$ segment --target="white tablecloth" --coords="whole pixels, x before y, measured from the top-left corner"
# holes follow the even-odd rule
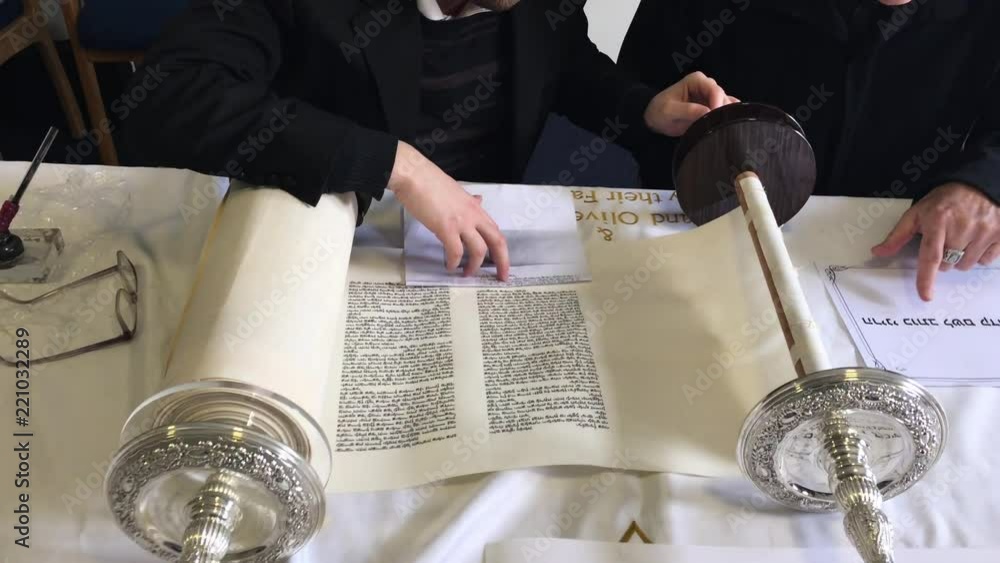
[[[0,426],[3,466],[8,473],[0,482],[0,552],[12,563],[154,561],[117,531],[103,502],[103,473],[118,444],[119,428],[131,410],[157,387],[165,354],[191,284],[200,249],[225,182],[180,171],[43,166],[14,226],[60,226],[68,242],[62,281],[112,264],[114,249],[123,248],[140,268],[142,332],[132,343],[52,365],[32,376],[31,550],[13,546],[12,514],[18,490],[14,488],[14,378],[3,378],[8,389],[0,395]],[[329,496],[326,527],[295,561],[406,563],[480,563],[485,543],[519,537],[555,537],[615,541],[635,522],[656,543],[731,546],[845,546],[838,515],[802,515],[773,506],[742,479],[716,480],[679,475],[623,473],[576,467],[551,467],[465,477],[408,490]],[[952,420],[951,440],[943,460],[920,484],[887,505],[901,547],[1000,547],[1000,485],[991,482],[1000,464],[1000,438],[991,431],[1000,425],[1000,391],[993,389],[936,389]],[[909,202],[815,197],[785,229],[786,239],[835,364],[856,365],[860,360],[811,263],[861,264],[907,206]],[[580,234],[595,245],[664,234],[688,227],[670,193],[587,189],[575,190]],[[395,203],[377,204],[356,236],[356,244],[399,245],[401,212]],[[26,164],[0,162],[0,191],[14,191]],[[547,190],[567,188],[539,187],[539,207],[544,212]]]

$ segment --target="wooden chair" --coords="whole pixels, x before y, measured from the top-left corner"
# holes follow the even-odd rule
[[[58,99],[66,116],[71,135],[78,140],[85,135],[85,125],[68,77],[60,59],[52,38],[46,27],[36,23],[45,22],[49,19],[40,9],[39,0],[0,0],[0,65],[30,46],[35,44],[39,46],[44,64],[55,88]]]
[[[85,0],[61,0],[63,14],[76,62],[87,109],[92,127],[100,130],[102,134],[98,135],[98,149],[102,162],[106,165],[119,165],[117,152],[110,134],[105,133],[110,127],[95,67],[95,63],[140,63],[145,52],[159,34],[166,22],[186,8],[189,0]]]

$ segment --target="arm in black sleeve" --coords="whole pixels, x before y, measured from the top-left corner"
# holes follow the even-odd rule
[[[633,19],[625,38],[618,59],[619,67],[655,89],[662,90],[679,81],[686,75],[698,69],[690,65],[690,60],[683,57],[683,43],[684,2],[677,0],[642,0]],[[667,188],[672,186],[672,158],[677,139],[665,136],[655,136],[634,150],[633,154],[640,166],[640,173],[644,186],[651,188]]]
[[[661,90],[677,82],[687,74],[698,69],[694,65],[694,61],[687,57],[683,50],[683,39],[685,32],[683,23],[686,19],[684,7],[685,2],[678,0],[642,0],[625,36],[618,59],[619,66],[653,88]]]
[[[934,188],[950,182],[958,182],[977,188],[992,199],[996,204],[1000,206],[1000,108],[995,101],[1000,99],[1000,69],[994,72],[993,82],[981,106],[985,109],[974,125],[962,149],[947,166],[944,172],[918,188],[917,199],[922,198]]]
[[[313,206],[324,192],[352,192],[380,198],[394,164],[397,139],[389,134],[362,127],[348,119],[323,110],[294,97],[278,94],[272,85],[282,65],[285,44],[292,29],[292,13],[289,0],[243,0],[237,9],[217,14],[213,0],[194,0],[184,16],[175,23],[144,60],[149,72],[138,71],[134,86],[142,87],[147,75],[154,72],[163,80],[152,87],[144,87],[148,97],[123,116],[122,147],[127,163],[192,169],[204,173],[229,176],[252,183],[278,186]]]
[[[613,141],[633,152],[656,135],[646,125],[644,116],[646,108],[658,92],[633,78],[625,71],[617,67],[611,59],[599,51],[588,36],[588,22],[582,6],[559,24],[558,32],[565,34],[563,38],[564,50],[554,111],[564,115],[578,125],[598,135],[606,133],[614,136]]]

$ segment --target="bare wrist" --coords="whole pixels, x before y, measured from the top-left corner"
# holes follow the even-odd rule
[[[397,147],[396,155],[393,168],[387,184],[387,189],[395,193],[406,189],[406,187],[412,183],[412,174],[416,164],[416,159],[421,156],[413,147],[403,141],[399,141]]]
[[[649,129],[653,131],[658,132],[651,116],[654,110],[653,109],[656,104],[656,97],[647,105],[643,114],[643,119],[645,126]]]
[[[650,130],[656,133],[664,135],[668,134],[664,129],[661,122],[661,117],[664,112],[663,107],[663,102],[664,92],[661,92],[652,99],[645,109],[643,116],[645,126]]]

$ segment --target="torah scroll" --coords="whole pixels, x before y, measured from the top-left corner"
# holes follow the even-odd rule
[[[328,351],[336,336],[337,321],[345,303],[345,284],[357,209],[354,194],[324,196],[314,208],[277,189],[234,189],[222,205],[207,246],[200,273],[179,330],[166,373],[166,386],[208,379],[225,379],[247,383],[282,395],[317,419],[321,415],[325,388],[332,358]]]

